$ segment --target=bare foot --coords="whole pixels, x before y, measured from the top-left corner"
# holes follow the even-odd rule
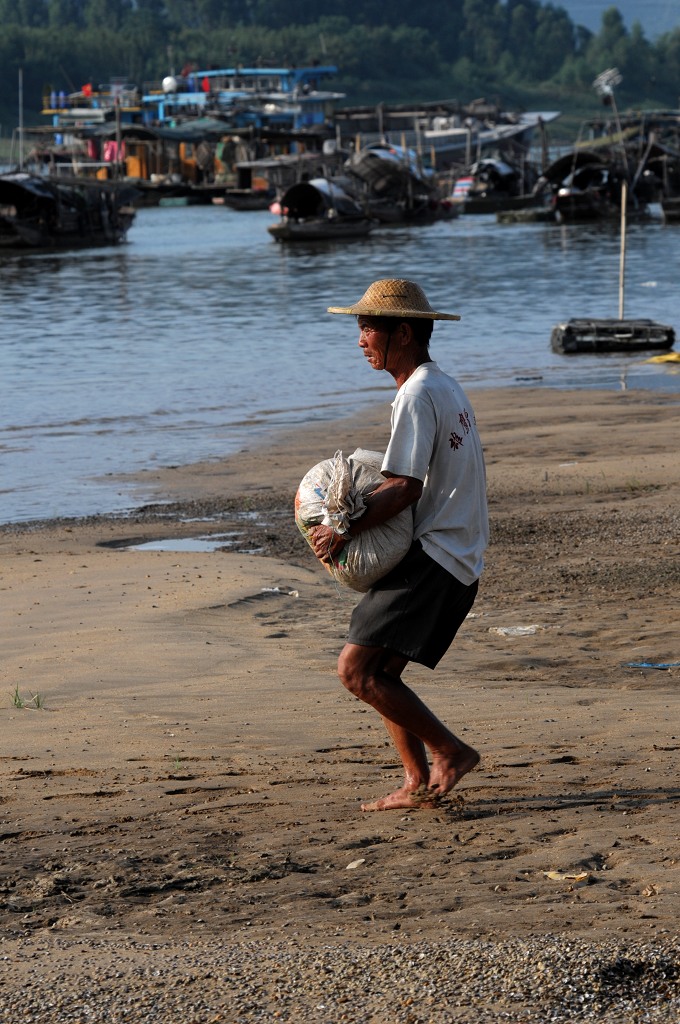
[[[441,798],[447,793],[470,771],[477,766],[480,760],[480,755],[475,749],[465,744],[461,743],[454,753],[435,755],[433,759],[428,786],[428,792]]]
[[[396,809],[432,809],[438,806],[440,799],[440,794],[431,790],[421,784],[415,789],[410,789],[405,786],[383,798],[361,805],[362,811],[370,811]]]

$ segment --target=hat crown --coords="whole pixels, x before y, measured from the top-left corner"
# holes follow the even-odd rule
[[[460,320],[460,315],[438,312],[432,308],[421,286],[411,280],[387,278],[372,283],[358,302],[349,307],[329,307],[327,312],[334,313],[380,317],[424,318],[436,320]]]
[[[382,279],[371,284],[357,305],[364,305],[372,308],[390,310],[384,315],[394,315],[394,311],[399,309],[410,312],[433,313],[432,309],[423,290],[417,283],[400,279]]]

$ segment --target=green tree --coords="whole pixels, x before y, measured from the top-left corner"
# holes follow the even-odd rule
[[[536,29],[536,11],[537,5],[529,0],[529,2],[516,2],[508,5],[508,20],[506,34],[506,48],[502,58],[499,70],[502,77],[507,77],[513,80],[524,79],[532,75],[533,71],[535,51],[533,47],[527,47],[527,41],[533,39]]]
[[[131,0],[86,0],[84,11],[84,17],[87,28],[109,30],[117,33],[123,26],[132,9]]]
[[[83,3],[79,0],[49,0],[47,7],[48,15],[48,22],[51,27],[57,29],[68,27],[82,28],[84,26]]]
[[[670,95],[678,96],[680,92],[680,27],[661,36],[657,43],[653,54],[655,67],[654,75],[658,88]]]
[[[558,72],[566,57],[575,53],[575,37],[572,23],[564,10],[549,6],[540,8],[536,23],[533,49],[534,59],[531,67],[532,75],[540,80],[547,80]]]
[[[47,9],[43,0],[18,0],[19,11],[22,25],[27,28],[39,28],[45,26],[48,22],[48,16]]]

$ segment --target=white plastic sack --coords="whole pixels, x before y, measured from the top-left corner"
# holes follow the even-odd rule
[[[343,534],[350,528],[351,522],[362,515],[366,507],[364,498],[385,480],[380,470],[384,458],[380,453],[358,449],[346,459],[339,450],[332,459],[321,461],[307,473],[301,482],[295,500],[295,518],[299,529],[309,542],[308,530],[317,525],[331,526],[337,534]],[[359,592],[365,592],[403,558],[411,546],[413,534],[413,517],[411,508],[407,508],[385,523],[367,530],[349,541],[333,561],[323,563],[337,581]]]

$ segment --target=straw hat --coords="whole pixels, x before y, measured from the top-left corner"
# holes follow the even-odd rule
[[[334,314],[350,314],[377,317],[422,318],[436,320],[460,320],[460,315],[439,312],[432,309],[421,287],[414,282],[398,279],[382,279],[371,284],[360,300],[350,307],[329,307],[327,311]]]

